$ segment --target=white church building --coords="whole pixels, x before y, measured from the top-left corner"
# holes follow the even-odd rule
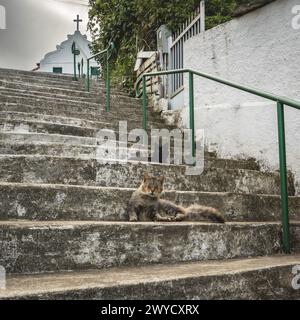
[[[77,23],[77,28],[73,35],[68,35],[66,40],[56,47],[55,51],[47,53],[43,59],[39,62],[39,68],[35,71],[40,72],[45,72],[65,74],[74,74],[74,56],[72,52],[72,47],[75,42],[75,47],[78,51],[78,55],[76,55],[76,74],[79,75],[86,74],[87,69],[87,59],[93,55],[89,46],[91,41],[88,41],[87,36],[82,34],[79,29],[79,23],[83,21],[79,19],[79,15],[77,15],[77,19],[73,21]],[[90,59],[90,75],[94,76],[99,73],[99,66],[95,59]]]

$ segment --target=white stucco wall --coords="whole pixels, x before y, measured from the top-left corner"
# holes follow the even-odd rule
[[[278,0],[273,3],[246,15],[193,37],[185,43],[184,52],[184,67],[199,70],[234,81],[300,100],[300,30],[293,30],[292,25],[293,16],[292,9],[295,5],[300,5],[299,0]],[[276,107],[274,103],[203,79],[195,78],[195,90],[196,122],[197,128],[205,128],[207,143],[211,149],[218,150],[220,156],[227,157],[256,157],[267,169],[278,169],[278,152]],[[300,111],[286,107],[287,151],[289,168],[295,173],[298,186],[296,191],[300,194]],[[188,89],[185,89],[185,107],[182,113],[184,124],[187,124]]]

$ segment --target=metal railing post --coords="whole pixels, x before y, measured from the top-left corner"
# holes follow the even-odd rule
[[[280,174],[281,184],[281,198],[282,216],[283,238],[283,249],[285,253],[291,253],[290,240],[290,232],[289,219],[288,196],[287,176],[286,155],[285,130],[284,113],[284,104],[281,102],[277,102],[278,131],[279,145]]]
[[[76,56],[75,52],[73,56],[74,70],[74,80],[76,81],[77,80],[76,71]]]
[[[82,57],[81,64],[81,78],[85,77],[84,76],[84,61]]]
[[[90,61],[91,60],[87,59],[87,80],[86,85],[88,93],[90,90]]]
[[[106,62],[106,112],[109,112],[110,110],[110,74],[109,57],[109,51],[107,51]]]
[[[72,47],[73,58],[74,68],[74,76],[73,80],[75,81],[79,80],[77,79],[76,70],[76,66],[77,68],[76,63],[76,46],[75,42],[73,42]]]
[[[146,82],[146,78],[147,77],[143,76],[142,84],[143,86],[143,128],[146,132],[147,130],[147,99]]]
[[[108,113],[110,111],[111,103],[111,96],[110,98],[111,90],[111,75],[109,61],[111,57],[112,53],[112,52],[115,48],[114,42],[110,42],[109,46],[105,49],[92,56],[87,59],[87,80],[86,85],[87,91],[90,91],[90,60],[103,55],[106,54],[106,73],[105,77],[106,97],[106,104],[105,108]],[[99,110],[101,110],[101,106],[100,105]],[[101,104],[101,99],[100,102]]]
[[[196,148],[195,143],[195,128],[194,109],[194,76],[192,72],[189,72],[189,125],[192,132],[192,156],[195,157]]]

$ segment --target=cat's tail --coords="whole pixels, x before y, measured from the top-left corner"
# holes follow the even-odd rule
[[[185,209],[185,219],[183,220],[190,221],[198,221],[209,220],[216,223],[226,223],[226,221],[224,217],[217,209],[210,207],[203,206],[197,205],[193,205]]]

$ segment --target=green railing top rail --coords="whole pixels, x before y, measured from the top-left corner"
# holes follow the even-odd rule
[[[95,58],[108,52],[110,52],[110,56],[109,54],[108,59],[110,59],[112,52],[115,48],[115,45],[113,41],[111,41],[108,46],[107,48],[92,56],[88,58],[87,57],[87,61],[91,61],[90,60]]]
[[[107,52],[108,50],[109,49],[105,49],[96,54],[92,56],[91,56],[88,58],[87,59],[89,62],[92,58],[93,59]]]
[[[166,75],[176,74],[181,73],[191,73],[198,76],[229,86],[255,95],[277,102],[280,102],[293,108],[300,109],[300,102],[286,97],[277,95],[266,91],[262,90],[249,86],[244,85],[234,82],[218,77],[205,73],[196,71],[191,69],[180,69],[178,70],[162,71],[150,73],[146,73],[141,76],[137,82],[136,89],[136,96],[141,98],[142,94],[140,91],[140,84],[144,77],[148,77]]]

